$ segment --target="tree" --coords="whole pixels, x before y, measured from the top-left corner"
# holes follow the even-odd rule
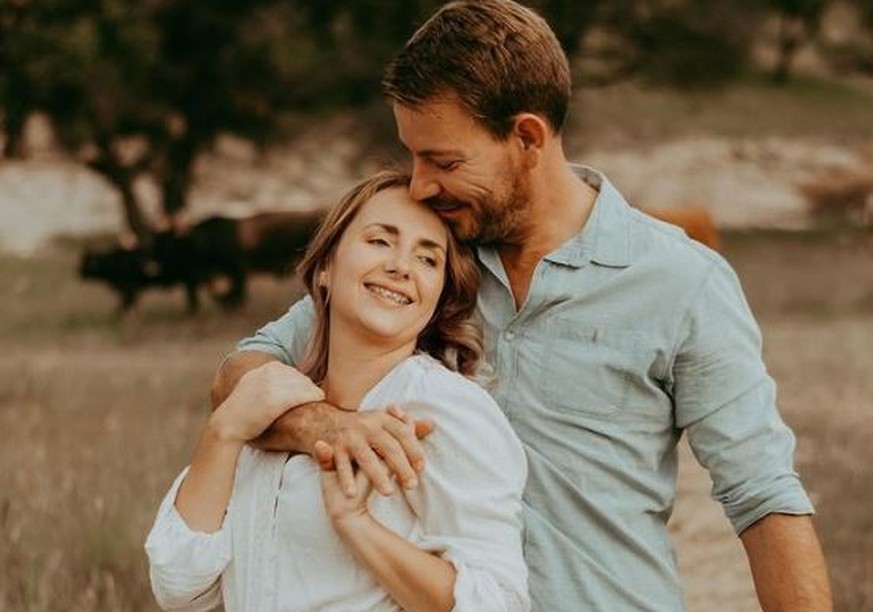
[[[745,65],[754,32],[745,24],[754,20],[760,9],[757,0],[614,0],[604,5],[599,22],[600,27],[612,34],[620,43],[614,46],[618,56],[615,72],[619,77],[638,76],[655,83],[682,88],[713,87],[735,78]]]
[[[274,132],[282,112],[365,102],[379,94],[379,80],[384,63],[411,30],[414,21],[433,10],[436,1],[326,0],[322,2],[266,0],[50,0],[15,0],[0,12],[0,28],[15,35],[0,45],[0,61],[6,69],[0,87],[8,140],[14,145],[17,121],[36,107],[49,113],[62,143],[113,185],[120,194],[128,227],[144,241],[151,234],[133,187],[138,176],[149,175],[159,187],[163,212],[171,221],[186,205],[196,159],[220,134],[229,132],[262,143]]]
[[[196,157],[224,131],[262,142],[274,127],[286,77],[280,55],[275,52],[287,38],[294,39],[293,22],[282,21],[277,29],[266,14],[280,3],[263,0],[227,0],[217,3],[206,0],[83,0],[20,0],[15,12],[5,8],[0,23],[11,35],[0,47],[4,71],[2,105],[8,142],[14,150],[17,120],[38,107],[52,118],[62,144],[110,182],[119,192],[129,230],[147,241],[151,230],[142,213],[133,185],[138,176],[149,175],[159,187],[163,211],[171,220],[186,204]]]
[[[585,34],[596,25],[602,0],[540,0],[529,3],[545,17],[555,32],[564,50],[571,59],[579,53]]]
[[[8,0],[0,5],[0,114],[2,114],[2,129],[5,139],[0,157],[22,157],[22,136],[27,117],[36,107],[35,76],[30,69],[39,65],[42,56],[40,49],[40,36],[31,19],[27,0]]]
[[[775,83],[782,84],[788,81],[794,59],[802,44],[814,38],[820,29],[821,21],[826,8],[830,4],[830,0],[771,0],[771,4],[777,12],[779,23],[777,46],[777,61],[772,74],[772,78]]]

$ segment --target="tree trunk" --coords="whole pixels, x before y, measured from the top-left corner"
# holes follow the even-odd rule
[[[127,227],[142,245],[151,243],[152,229],[147,222],[133,188],[136,171],[122,165],[115,159],[107,142],[103,142],[99,145],[100,151],[99,157],[88,162],[88,166],[106,178],[109,182],[119,193]]]
[[[133,190],[132,178],[128,178],[123,184],[115,184],[120,193],[127,227],[136,237],[140,244],[147,244],[150,242],[152,233],[150,227],[146,221],[143,214],[137,198]]]
[[[777,84],[781,85],[787,83],[791,72],[793,61],[800,46],[800,34],[799,30],[803,27],[798,20],[782,15],[780,19],[777,62],[774,70],[772,74],[772,81]]]
[[[162,175],[159,179],[161,183],[163,212],[171,223],[186,206],[189,193],[194,162],[197,148],[190,136],[170,144]]]
[[[31,107],[23,96],[27,86],[25,81],[16,77],[15,73],[10,71],[7,77],[8,81],[7,85],[14,93],[7,93],[4,100],[3,117],[3,130],[5,138],[0,157],[8,159],[19,159],[24,157],[24,144],[23,140],[25,125]]]

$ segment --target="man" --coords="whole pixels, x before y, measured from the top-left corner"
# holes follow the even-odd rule
[[[567,164],[560,137],[571,90],[568,62],[548,25],[535,13],[508,0],[448,3],[421,27],[387,69],[383,89],[392,103],[400,139],[412,156],[411,195],[436,209],[460,238],[477,243],[483,276],[479,299],[488,357],[498,376],[493,394],[526,446],[530,476],[525,494],[526,552],[532,599],[536,610],[681,610],[684,604],[666,526],[675,497],[678,440],[683,432],[713,479],[713,496],[720,501],[746,548],[759,597],[764,610],[831,610],[825,563],[809,516],[813,510],[792,468],[793,436],[777,415],[774,385],[761,362],[759,333],[732,270],[719,256],[675,230],[632,209],[599,172]],[[318,438],[333,444],[337,469],[348,477],[353,459],[386,494],[392,487],[380,457],[406,486],[414,486],[423,455],[410,426],[397,412],[363,416],[322,405],[307,405],[286,413],[264,445],[309,452]],[[292,365],[303,354],[312,308],[304,301],[246,341],[223,365],[213,387],[214,400],[222,400],[245,370],[276,358]]]

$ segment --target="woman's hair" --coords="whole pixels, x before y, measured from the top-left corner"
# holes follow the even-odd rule
[[[468,376],[474,376],[482,353],[481,333],[472,320],[477,298],[479,272],[471,249],[457,241],[448,231],[444,285],[432,318],[418,336],[417,349],[429,354],[451,369]],[[303,258],[298,267],[298,271],[313,301],[315,313],[315,319],[306,353],[300,364],[300,370],[316,381],[322,380],[326,374],[329,342],[329,288],[318,285],[319,276],[333,257],[342,236],[364,204],[380,191],[393,188],[409,188],[410,175],[398,171],[384,170],[361,182],[345,195],[328,213],[312,239]]]
[[[455,97],[466,111],[498,139],[505,139],[511,131],[513,118],[524,111],[544,117],[556,134],[560,133],[566,117],[571,93],[571,78],[568,60],[555,35],[545,20],[532,10],[510,0],[461,0],[446,4],[418,29],[387,67],[382,80],[383,92],[388,98],[413,108],[440,96]]]

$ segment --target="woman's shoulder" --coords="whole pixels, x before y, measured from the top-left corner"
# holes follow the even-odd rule
[[[476,463],[476,456],[484,463],[495,461],[504,467],[505,476],[523,483],[526,472],[523,445],[502,410],[488,392],[474,381],[450,369],[429,355],[414,355],[407,364],[410,383],[402,397],[395,400],[401,408],[415,418],[432,420],[437,428],[427,439],[433,458],[444,457],[453,464],[461,455],[468,464]]]
[[[492,399],[485,389],[473,380],[449,368],[437,359],[426,353],[417,353],[407,359],[406,366],[409,370],[407,376],[417,392],[430,392],[439,396],[446,393],[455,394],[469,394],[489,403],[493,403]]]
[[[395,400],[420,415],[436,418],[456,417],[460,423],[468,424],[480,420],[509,427],[503,412],[488,392],[473,380],[449,368],[429,355],[420,353],[410,357],[404,365],[406,369],[404,389]]]

